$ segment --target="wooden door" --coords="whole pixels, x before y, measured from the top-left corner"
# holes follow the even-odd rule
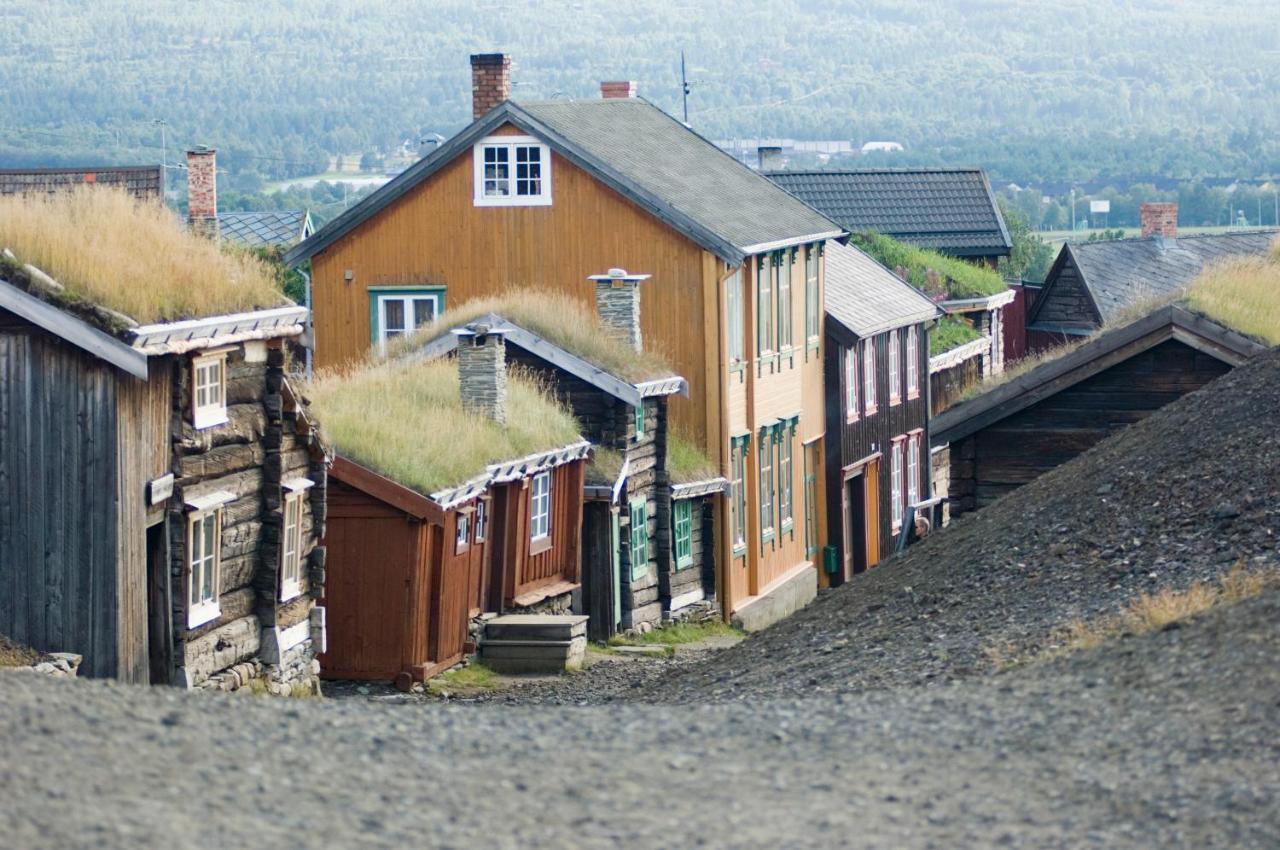
[[[610,510],[610,540],[612,601],[610,634],[615,634],[622,617],[621,547],[620,510],[613,506]]]
[[[870,568],[878,564],[880,557],[880,495],[879,486],[880,472],[879,468],[880,462],[878,458],[867,463],[862,476],[865,484],[865,523],[864,527],[865,549],[865,567]]]
[[[172,685],[175,671],[172,620],[171,576],[168,525],[161,514],[162,520],[147,528],[146,535],[148,574],[148,626],[149,680],[152,685]]]

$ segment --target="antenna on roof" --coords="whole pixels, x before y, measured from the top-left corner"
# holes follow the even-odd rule
[[[689,126],[688,103],[688,98],[690,91],[690,85],[688,81],[686,72],[685,53],[683,49],[681,51],[681,80],[683,104],[683,121],[686,126]]]

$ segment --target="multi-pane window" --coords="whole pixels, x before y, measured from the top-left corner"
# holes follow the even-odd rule
[[[385,352],[388,341],[411,333],[431,323],[442,311],[443,291],[404,290],[394,291],[373,291],[375,323],[373,329],[373,338],[380,352]]]
[[[816,488],[817,478],[816,471],[817,465],[811,457],[817,450],[817,444],[802,447],[804,468],[803,475],[805,524],[804,535],[806,554],[806,558],[812,558],[817,552],[817,542],[816,538],[817,528],[816,520],[817,500]]]
[[[793,451],[794,433],[790,424],[784,424],[775,432],[778,445],[777,471],[778,479],[778,508],[780,527],[785,531],[793,526]]]
[[[907,505],[916,505],[920,500],[920,458],[921,438],[919,434],[913,434],[908,438],[907,451],[906,476],[906,497]]]
[[[302,532],[304,499],[306,495],[305,489],[299,488],[285,491],[282,508],[283,516],[281,547],[280,588],[280,601],[288,601],[301,593],[301,573],[303,542]]]
[[[470,515],[466,513],[459,513],[457,516],[455,540],[455,554],[461,554],[467,551],[470,545],[470,536],[471,532],[470,523]]]
[[[771,353],[775,350],[774,301],[772,286],[772,270],[770,257],[766,255],[758,258],[756,274],[757,284],[757,295],[755,307],[757,322],[757,354]]]
[[[793,330],[792,313],[791,264],[793,255],[791,251],[779,251],[774,256],[774,266],[777,276],[777,344],[779,350],[785,350],[792,345]]]
[[[485,541],[487,533],[487,522],[488,504],[486,500],[482,499],[476,503],[474,526],[474,539],[476,543],[481,543]]]
[[[188,555],[188,577],[189,581],[187,626],[192,629],[216,619],[220,615],[219,592],[220,543],[222,520],[222,507],[194,512],[188,515],[187,551]]]
[[[875,338],[869,338],[862,343],[863,369],[863,402],[865,411],[867,415],[875,413],[877,409],[876,364]]]
[[[759,494],[761,535],[762,539],[770,539],[773,535],[775,526],[774,515],[774,492],[775,486],[773,460],[773,449],[772,442],[766,433],[762,433],[758,451],[759,459]]]
[[[901,526],[904,511],[903,504],[903,460],[904,439],[896,439],[892,444],[891,473],[891,506],[892,526],[896,533]]]
[[[859,413],[858,406],[858,391],[860,375],[859,368],[859,352],[856,346],[852,346],[845,351],[845,404],[846,422],[856,421]]]
[[[726,282],[727,320],[728,355],[731,368],[741,365],[745,359],[743,298],[742,281],[742,269],[735,269]]]
[[[919,394],[919,362],[920,356],[918,326],[912,326],[907,330],[906,343],[906,374],[907,394],[908,398],[916,398]]]
[[[748,437],[733,438],[731,449],[731,520],[733,545],[735,549],[745,546],[746,491],[745,482],[746,456]]]
[[[550,180],[550,153],[548,148],[533,137],[522,136],[488,137],[476,145],[473,156],[475,161],[475,184],[474,203],[478,206],[545,205],[551,203]]]
[[[543,472],[534,476],[532,483],[530,536],[532,540],[540,540],[550,537],[551,483],[550,472]]]
[[[226,356],[224,352],[196,356],[192,361],[192,423],[194,428],[201,429],[228,422],[225,390],[226,386]]]
[[[822,307],[819,290],[819,279],[820,247],[817,243],[807,247],[806,256],[806,286],[805,290],[806,306],[805,320],[806,340],[812,344],[820,338],[821,326],[820,322]]]
[[[900,341],[897,329],[890,331],[888,338],[888,347],[887,356],[889,389],[889,402],[891,406],[900,401],[901,391],[900,355],[899,345]]]
[[[677,569],[687,568],[693,564],[692,545],[692,534],[693,514],[691,500],[677,500],[673,504],[673,545]]]
[[[633,580],[640,578],[647,574],[648,568],[648,506],[646,497],[639,497],[630,501],[630,545],[631,575]]]

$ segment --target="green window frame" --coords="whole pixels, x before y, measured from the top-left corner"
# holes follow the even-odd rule
[[[805,319],[806,341],[809,348],[818,348],[821,331],[821,306],[819,279],[820,275],[820,259],[823,248],[819,242],[808,246],[806,252],[806,314]]]
[[[746,494],[746,456],[750,440],[750,434],[731,438],[731,491],[730,495],[732,540],[733,552],[738,555],[745,551],[746,541],[746,513],[747,509]]]
[[[648,508],[647,497],[638,497],[629,501],[630,521],[630,547],[629,552],[631,563],[631,577],[633,581],[642,578],[648,573]]]
[[[446,307],[446,286],[377,286],[368,288],[371,345],[381,353],[385,353],[387,340],[412,333],[444,314]]]
[[[793,345],[792,280],[792,267],[795,251],[788,249],[775,253],[777,313],[777,348],[779,352],[789,350]]]
[[[816,533],[816,486],[817,476],[810,459],[811,449],[808,445],[802,447],[803,481],[805,504],[804,508],[805,522],[804,535],[806,558],[810,560],[817,554]]]
[[[739,267],[733,271],[726,282],[726,301],[728,334],[728,360],[731,372],[742,369],[745,359],[745,334],[743,300],[743,268]]]
[[[634,409],[634,424],[635,438],[638,443],[645,435],[645,408],[643,400]]]
[[[798,420],[794,418],[783,423],[775,429],[774,440],[777,445],[777,478],[779,527],[783,533],[794,530],[794,503],[793,498],[794,454],[795,425]]]
[[[683,569],[691,567],[693,563],[692,542],[692,505],[690,500],[676,500],[673,504],[673,547],[675,554],[676,569]]]
[[[760,529],[762,542],[771,541],[775,536],[775,499],[774,434],[773,425],[761,429],[761,435],[758,453],[758,474]]]
[[[772,287],[772,259],[770,255],[762,255],[757,259],[756,280],[756,302],[755,307],[757,330],[757,356],[763,356],[774,352],[775,339],[774,316],[774,297]]]

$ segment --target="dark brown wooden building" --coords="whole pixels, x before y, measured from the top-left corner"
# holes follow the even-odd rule
[[[829,533],[836,559],[827,565],[826,579],[833,586],[874,565],[891,551],[904,525],[910,523],[915,510],[931,501],[929,438],[928,328],[941,315],[937,305],[857,248],[828,242],[826,310],[827,355],[826,359],[828,434],[840,434],[840,440],[829,440],[825,469]]]
[[[973,510],[987,505],[1092,447],[1104,438],[1193,391],[1265,349],[1263,345],[1177,305],[1162,307],[1130,324],[1100,334],[1079,347],[977,397],[957,405],[934,419],[932,442],[949,464],[948,487],[952,512]]]

